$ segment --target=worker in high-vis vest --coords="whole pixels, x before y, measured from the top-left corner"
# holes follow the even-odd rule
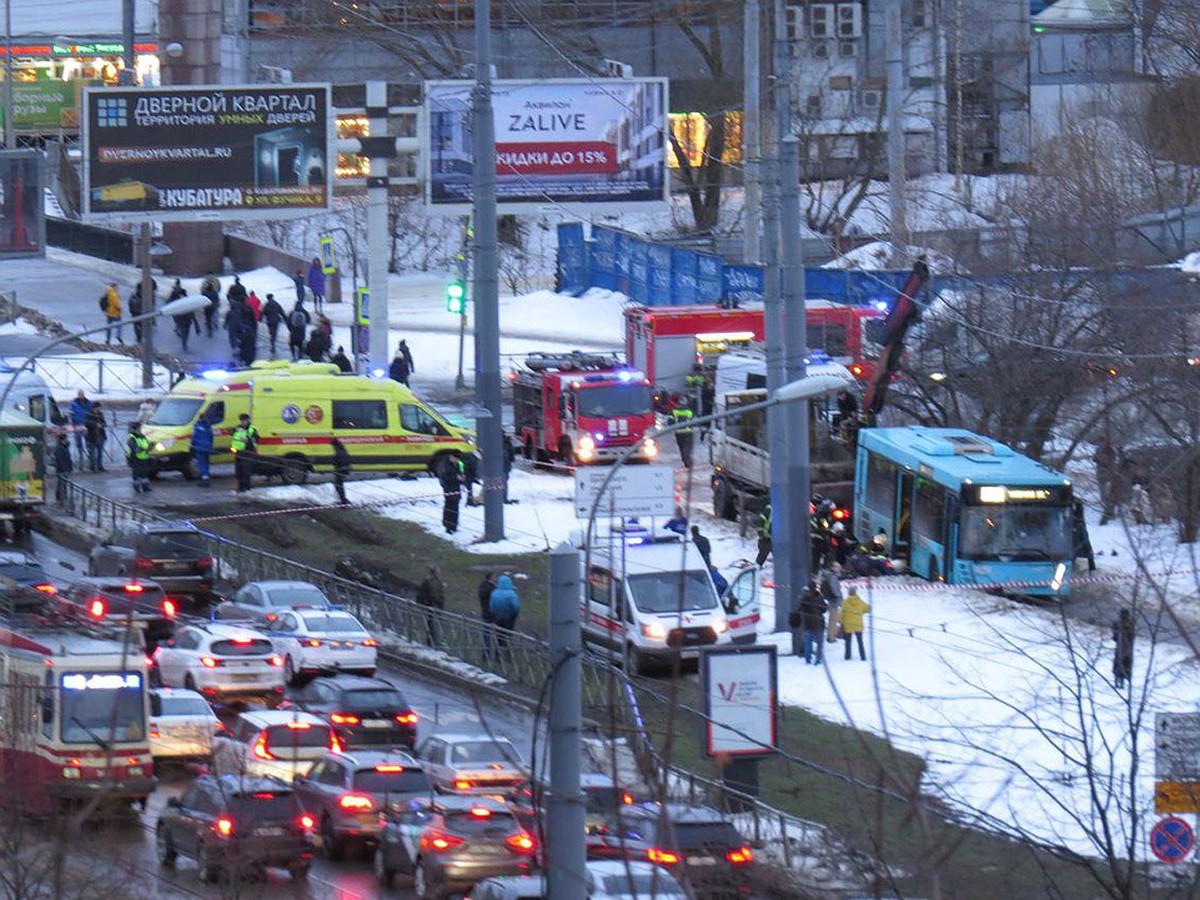
[[[236,492],[240,494],[250,491],[251,479],[259,436],[257,429],[251,424],[250,415],[242,413],[239,417],[239,423],[231,434],[231,450],[234,456],[237,485]]]
[[[142,432],[142,422],[134,421],[129,426],[130,432],[127,440],[126,451],[127,460],[130,467],[133,485],[135,492],[147,492],[151,490],[149,480],[150,441]]]
[[[763,566],[773,550],[772,527],[772,508],[769,502],[760,513],[758,532],[758,548],[756,563],[759,567]]]
[[[677,398],[671,412],[671,424],[677,428],[674,433],[681,458],[685,467],[689,469],[692,467],[692,452],[694,440],[694,430],[691,424],[694,414],[687,398],[681,395]]]

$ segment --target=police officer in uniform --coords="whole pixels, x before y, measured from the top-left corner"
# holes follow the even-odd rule
[[[684,465],[688,469],[692,468],[692,454],[694,439],[694,430],[690,424],[694,414],[686,397],[679,397],[671,413],[672,424],[680,427],[674,432],[680,455]]]
[[[249,414],[240,414],[239,419],[239,424],[233,431],[231,439],[231,449],[235,458],[235,472],[237,483],[236,493],[244,493],[249,491],[251,487],[251,478],[259,435],[258,430],[252,425]]]
[[[150,440],[142,434],[142,426],[141,422],[136,421],[130,424],[130,433],[127,440],[126,455],[131,471],[133,485],[135,492],[147,492],[151,490],[149,483]]]
[[[448,454],[442,458],[438,476],[444,494],[443,525],[447,534],[454,534],[458,526],[462,488],[465,476],[465,468],[463,460],[458,455]]]

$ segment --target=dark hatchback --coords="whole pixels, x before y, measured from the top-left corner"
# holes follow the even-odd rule
[[[231,878],[254,875],[269,867],[286,868],[296,880],[306,878],[313,854],[311,833],[315,823],[290,785],[268,778],[251,778],[228,775],[220,777],[203,776],[196,779],[180,798],[169,798],[156,826],[156,852],[161,865],[172,866],[180,855],[196,860],[202,881],[212,882],[222,875]]]
[[[418,716],[400,691],[385,680],[346,675],[319,677],[302,686],[289,688],[286,697],[287,705],[315,714],[327,720],[347,746],[405,747],[411,749],[416,741]]]
[[[213,588],[214,562],[208,549],[207,538],[190,523],[176,522],[119,522],[101,544],[93,547],[89,555],[88,569],[89,575],[132,577],[155,580],[168,594],[186,597],[206,595]]]
[[[698,899],[730,898],[748,895],[751,889],[749,871],[753,863],[753,852],[732,823],[718,811],[708,807],[674,803],[660,805],[646,804],[628,808],[621,817],[621,827],[627,835],[639,837],[651,846],[649,861],[667,867],[678,880],[690,882]]]

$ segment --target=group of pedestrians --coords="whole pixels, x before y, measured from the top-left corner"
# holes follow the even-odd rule
[[[856,641],[860,660],[867,661],[863,636],[865,615],[871,611],[871,605],[853,588],[843,599],[841,586],[836,571],[832,568],[821,571],[818,577],[811,579],[801,598],[800,605],[792,610],[789,617],[789,626],[802,632],[803,654],[806,664],[821,665],[824,660],[824,644],[844,641],[844,660],[852,659],[852,641]]]

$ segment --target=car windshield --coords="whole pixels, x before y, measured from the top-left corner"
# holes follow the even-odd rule
[[[94,672],[70,672],[60,675],[61,734],[63,742],[77,744],[86,743],[103,747],[114,742],[140,741],[145,739],[145,713],[142,676],[138,673]]]
[[[718,601],[709,575],[699,571],[682,572],[662,572],[631,575],[627,578],[628,589],[638,609],[644,612],[659,613],[715,609]]]
[[[340,705],[352,710],[408,710],[408,705],[405,699],[398,691],[391,689],[366,689],[348,691],[342,696]]]
[[[149,423],[153,425],[170,426],[180,426],[190,423],[203,404],[203,398],[194,398],[168,397],[161,402],[156,409]]]
[[[651,410],[651,391],[649,386],[644,384],[623,384],[590,387],[583,385],[577,391],[577,415],[585,417],[608,418],[620,416],[632,416],[648,414]]]
[[[211,650],[214,655],[229,657],[250,656],[260,656],[270,654],[273,648],[269,639],[247,637],[245,638],[236,638],[214,641],[211,646]]]
[[[445,820],[448,830],[458,835],[475,836],[494,836],[505,835],[521,830],[515,819],[510,813],[495,811],[485,806],[470,809],[446,811]]]
[[[602,878],[606,894],[622,897],[686,897],[679,885],[670,876],[659,871],[651,874],[635,874],[631,873],[612,875]]]
[[[268,605],[280,607],[309,607],[324,608],[328,607],[329,602],[323,593],[314,586],[304,585],[289,587],[277,588],[264,592]]]
[[[158,531],[145,533],[139,541],[141,553],[149,558],[168,559],[194,558],[208,555],[205,539],[203,535],[192,531]]]
[[[309,632],[320,633],[362,633],[366,631],[354,617],[347,615],[306,615],[301,617]]]
[[[213,715],[212,711],[207,702],[202,697],[182,696],[160,695],[159,700],[162,716],[204,716],[208,717]]]
[[[455,764],[470,763],[491,763],[514,764],[519,762],[520,758],[512,744],[507,741],[480,740],[457,743],[453,745],[451,753],[451,762]]]
[[[419,768],[408,768],[384,765],[377,767],[357,771],[354,776],[353,786],[355,790],[376,794],[393,793],[427,793],[431,791],[431,785],[425,772]]]
[[[1010,504],[965,507],[962,512],[958,554],[964,559],[1006,561],[1060,561],[1071,557],[1071,521],[1068,507],[1062,506],[1041,506]]]

